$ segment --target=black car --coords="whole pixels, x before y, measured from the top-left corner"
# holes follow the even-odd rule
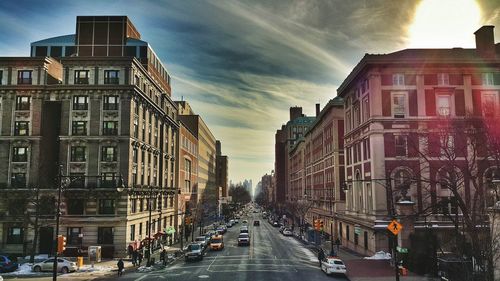
[[[260,226],[260,221],[259,220],[255,220],[253,223],[254,226]]]
[[[6,256],[2,255],[0,255],[0,273],[12,272],[17,270],[18,266],[17,262],[15,262],[10,259]]]

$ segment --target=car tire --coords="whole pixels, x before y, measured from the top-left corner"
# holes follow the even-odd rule
[[[63,274],[67,274],[69,271],[70,270],[66,267],[62,267],[61,272]]]
[[[39,266],[35,266],[33,269],[33,271],[37,272],[41,272],[41,267]]]

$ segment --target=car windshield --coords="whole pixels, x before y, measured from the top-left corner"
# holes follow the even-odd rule
[[[205,237],[199,237],[195,239],[195,241],[199,241],[204,242],[205,241]]]
[[[341,265],[345,265],[344,264],[342,261],[338,260],[329,260],[329,264]]]
[[[247,238],[250,236],[246,233],[241,233],[239,236],[239,238]]]
[[[190,246],[189,244],[188,250],[198,250],[200,249],[200,245],[198,244],[191,244]]]
[[[213,239],[212,238],[211,243],[220,243],[223,241],[220,239]]]

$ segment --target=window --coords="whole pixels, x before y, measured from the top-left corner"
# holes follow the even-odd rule
[[[139,227],[138,234],[140,237],[142,235],[143,223],[141,223],[143,222],[139,223]]]
[[[104,121],[103,124],[103,135],[117,135],[118,133],[118,121]]]
[[[401,135],[395,135],[395,155],[398,156],[407,156],[407,136]]]
[[[68,227],[67,230],[67,245],[75,245],[80,246],[82,242],[82,237],[80,237],[80,236],[82,229],[81,227]]]
[[[493,73],[482,73],[482,85],[494,85],[494,77]]]
[[[486,117],[494,117],[496,112],[500,109],[499,108],[498,96],[497,92],[482,92],[482,98],[481,96],[483,115]]]
[[[451,157],[454,156],[454,139],[452,135],[442,135],[444,136],[440,136],[440,150],[441,156]]]
[[[117,160],[117,147],[113,146],[103,146],[101,152],[101,161],[108,162],[118,161]]]
[[[392,78],[393,84],[393,85],[402,86],[405,84],[404,78],[404,74],[403,74],[397,73],[399,74],[393,74]]]
[[[134,119],[133,136],[136,138],[138,138],[138,129],[139,131],[138,125],[138,121],[137,117],[135,118]]]
[[[103,101],[103,109],[106,110],[118,110],[119,103],[118,102],[118,96],[104,96]]]
[[[438,85],[443,86],[449,85],[449,74],[447,73],[438,73],[437,75]]]
[[[111,227],[98,227],[98,244],[113,244],[113,228]]]
[[[116,183],[117,178],[116,177],[116,173],[110,172],[112,173],[102,173],[101,178],[101,186],[99,187],[106,188],[112,188],[116,187],[117,184]]]
[[[370,115],[369,101],[368,97],[367,97],[363,99],[363,117],[363,121],[367,121],[369,119]]]
[[[27,162],[28,158],[28,148],[26,147],[14,147],[13,150],[12,162]]]
[[[30,97],[28,96],[17,96],[16,99],[16,110],[30,110]]]
[[[7,233],[7,244],[23,244],[24,230],[24,228],[20,227],[9,227]]]
[[[29,122],[27,121],[16,121],[14,125],[14,135],[17,136],[28,136],[29,134]]]
[[[99,202],[99,214],[115,214],[115,201],[112,199],[100,199]]]
[[[84,215],[84,211],[85,201],[81,199],[67,199],[67,214],[70,215]]]
[[[72,124],[72,135],[81,135],[79,136],[87,135],[87,121],[73,121]]]
[[[135,241],[135,225],[130,225],[130,241]]]
[[[24,85],[31,85],[32,83],[32,71],[30,70],[19,70],[18,73],[18,77],[17,84]]]
[[[133,163],[137,164],[138,162],[138,151],[137,147],[134,147],[132,151],[133,155],[132,154],[133,158]]]
[[[71,149],[71,161],[74,162],[85,162],[86,160],[86,147],[82,146],[72,146]]]
[[[364,249],[367,250],[368,248],[368,232],[366,231],[364,231]]]
[[[137,211],[137,199],[133,198],[135,199],[130,199],[131,205],[131,213],[136,213]]]
[[[436,104],[437,106],[437,111],[440,116],[449,116],[451,111],[451,96],[449,95],[438,95]]]
[[[4,84],[3,83],[3,72],[4,71],[0,70],[0,85]]]
[[[134,84],[138,87],[140,87],[140,80],[139,76],[135,75],[134,80]]]
[[[392,98],[392,110],[394,118],[404,118],[406,115],[407,102],[406,101],[406,93],[393,93]]]
[[[119,84],[119,71],[117,70],[105,70],[104,73],[104,84]]]
[[[26,173],[12,173],[11,176],[11,186],[14,188],[22,188],[26,187]]]
[[[88,110],[88,97],[86,96],[74,96],[73,99],[73,110]]]
[[[74,188],[84,188],[85,186],[85,173],[70,173],[70,179],[71,181],[69,187]]]
[[[74,84],[89,84],[89,71],[87,70],[75,70]]]

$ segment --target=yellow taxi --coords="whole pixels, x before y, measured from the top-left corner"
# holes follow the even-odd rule
[[[210,241],[210,249],[213,250],[222,250],[224,247],[223,236],[221,235],[213,235]]]

